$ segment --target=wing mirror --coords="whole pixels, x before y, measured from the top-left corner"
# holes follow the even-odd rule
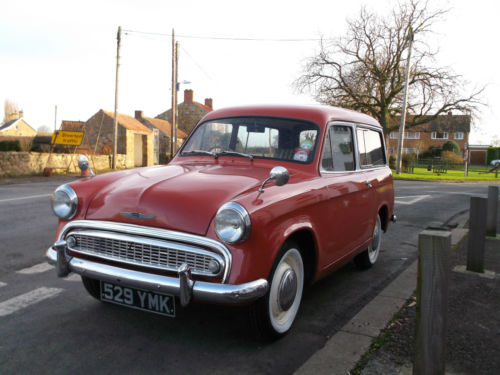
[[[78,159],[78,166],[82,173],[80,174],[83,176],[87,176],[89,175],[93,177],[95,175],[90,166],[88,158],[84,155],[80,155]]]
[[[290,175],[289,174],[288,170],[284,167],[280,166],[277,166],[271,169],[269,177],[262,183],[262,184],[258,191],[262,193],[263,191],[264,193],[264,185],[269,181],[274,181],[277,186],[282,186],[286,184],[289,180]]]

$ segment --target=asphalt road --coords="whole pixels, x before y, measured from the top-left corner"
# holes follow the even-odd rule
[[[400,181],[396,182],[396,212],[399,221],[390,227],[383,239],[383,247],[376,266],[361,273],[351,263],[307,289],[294,328],[285,338],[271,344],[257,341],[246,322],[247,309],[204,305],[193,305],[186,309],[178,309],[175,320],[99,302],[86,293],[78,277],[58,279],[54,270],[44,262],[44,253],[53,240],[56,221],[50,209],[50,194],[61,181],[49,179],[45,181],[0,186],[0,374],[32,373],[43,374],[135,374],[139,373],[246,374],[291,374],[298,368],[367,303],[416,258],[418,233],[432,223],[444,223],[457,214],[468,209],[470,195],[487,197],[487,184],[454,184]]]

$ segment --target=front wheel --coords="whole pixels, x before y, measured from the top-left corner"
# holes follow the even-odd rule
[[[261,335],[265,338],[276,339],[286,334],[290,329],[295,319],[298,312],[302,297],[304,282],[304,268],[302,256],[296,243],[288,242],[279,253],[273,266],[269,280],[269,289],[268,293],[251,307],[251,320],[254,326]]]
[[[372,239],[366,250],[359,254],[353,259],[357,267],[361,269],[367,269],[373,266],[376,262],[380,251],[382,239],[382,228],[380,215],[377,215],[375,226],[373,232]]]

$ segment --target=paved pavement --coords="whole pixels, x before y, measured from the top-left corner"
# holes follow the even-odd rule
[[[412,264],[334,335],[330,339],[323,348],[319,350],[294,373],[297,375],[350,374],[352,370],[369,349],[374,339],[378,337],[383,329],[389,324],[396,313],[401,309],[416,290],[417,278],[418,260],[415,260]],[[468,211],[452,219],[448,224],[457,227],[451,231],[452,239],[452,249],[468,234]],[[403,365],[392,363],[388,366],[392,370],[396,369],[396,375],[408,375],[412,373],[412,365],[407,363]],[[495,240],[491,239],[487,241],[487,248],[500,254],[500,236]],[[377,363],[376,370],[363,371],[362,374],[392,373],[387,368],[381,369]],[[485,272],[484,278],[499,278],[499,274],[489,270]],[[468,273],[463,266],[454,267],[454,272]],[[498,336],[500,331],[491,334]]]

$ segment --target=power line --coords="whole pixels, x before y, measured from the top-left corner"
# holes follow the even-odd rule
[[[234,37],[211,37],[207,36],[185,35],[176,35],[176,38],[193,39],[210,40],[233,41],[245,41],[268,42],[318,42],[326,39],[316,38],[256,38]],[[159,33],[139,31],[133,30],[122,30],[127,34],[131,33],[136,34],[153,36],[166,37],[172,38],[172,34]]]
[[[201,72],[211,80],[213,80],[213,79],[201,66],[187,51],[183,46],[184,45],[180,45],[181,48],[187,56],[188,56]]]

